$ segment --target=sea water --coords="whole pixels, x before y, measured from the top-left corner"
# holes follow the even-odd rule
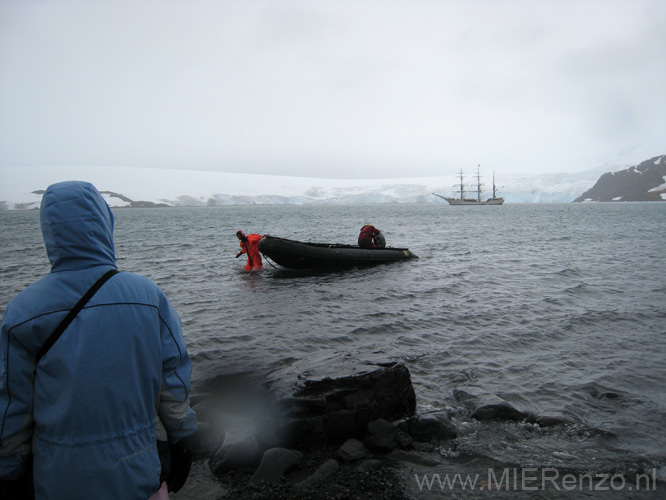
[[[503,463],[566,467],[589,470],[664,470],[666,450],[666,203],[618,203],[614,204],[508,204],[503,206],[453,207],[440,204],[341,206],[255,206],[116,210],[115,242],[119,268],[148,276],[163,288],[182,318],[184,334],[193,362],[194,386],[216,376],[251,372],[272,381],[348,375],[369,369],[373,364],[397,360],[409,367],[420,411],[447,408],[463,433],[446,453],[467,457],[486,456]],[[371,223],[383,231],[389,246],[410,248],[420,259],[371,267],[328,272],[284,270],[265,261],[263,272],[243,272],[244,257],[238,258],[237,230],[315,242],[354,243],[362,225]],[[36,212],[0,211],[1,312],[15,294],[49,271]],[[475,422],[453,395],[457,389],[484,398],[506,401],[523,412],[568,418],[574,424],[544,429],[525,423]]]

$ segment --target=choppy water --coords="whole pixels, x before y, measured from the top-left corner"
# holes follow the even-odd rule
[[[501,207],[452,207],[435,205],[228,207],[116,210],[116,250],[120,268],[149,276],[163,288],[180,314],[188,346],[193,358],[195,383],[222,374],[252,371],[274,378],[351,374],[365,363],[400,359],[410,369],[421,409],[448,407],[467,431],[450,453],[483,454],[508,463],[566,466],[592,469],[664,466],[666,460],[666,204],[623,204],[506,205]],[[421,259],[370,268],[324,273],[277,270],[266,264],[264,272],[244,273],[242,259],[233,259],[238,248],[235,230],[320,242],[353,243],[360,226],[370,222],[385,232],[389,246],[410,247]],[[1,311],[12,296],[49,270],[35,212],[0,212]],[[567,416],[578,423],[575,427],[536,429],[528,424],[463,422],[467,418],[452,394],[455,389],[500,397],[521,410],[543,415]]]

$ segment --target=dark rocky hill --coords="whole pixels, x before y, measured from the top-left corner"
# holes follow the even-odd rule
[[[122,207],[125,208],[156,208],[169,207],[172,206],[164,203],[156,203],[148,201],[135,201],[121,194],[110,191],[102,191],[99,193],[103,195],[105,194],[112,198],[116,198],[128,204]],[[40,208],[33,202],[15,206],[16,209],[26,209],[31,208],[35,209]],[[37,190],[32,192],[35,194],[43,195],[46,190]],[[1,205],[0,201],[0,209],[4,209]],[[113,203],[109,204],[114,207]]]
[[[593,201],[603,202],[618,201],[666,201],[666,154],[652,158],[625,170],[603,174],[592,188],[574,200],[574,202]]]

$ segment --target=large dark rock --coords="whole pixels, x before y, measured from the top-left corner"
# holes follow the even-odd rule
[[[461,390],[454,390],[454,397],[468,408],[472,417],[478,420],[501,420],[521,421],[531,418],[530,414],[516,409],[509,403],[494,396],[485,396],[481,397],[473,395]]]
[[[573,202],[592,201],[610,202],[615,201],[666,201],[666,188],[662,187],[666,182],[666,156],[658,156],[643,162],[636,166],[617,172],[610,172],[602,175],[594,186],[579,197]]]
[[[530,416],[527,413],[519,411],[508,403],[502,402],[503,403],[489,404],[480,406],[472,413],[472,417],[478,420],[500,420],[521,421],[525,420]]]
[[[295,443],[309,443],[320,442],[328,444],[340,443],[350,438],[363,439],[368,423],[379,419],[392,420],[413,414],[416,406],[416,399],[409,372],[404,365],[397,364],[389,367],[383,367],[365,374],[334,379],[328,378],[317,381],[309,381],[286,402],[287,424],[290,435]]]
[[[532,424],[536,424],[542,427],[549,427],[561,425],[571,425],[575,423],[569,418],[561,416],[552,416],[538,415],[516,409],[509,403],[491,396],[479,397],[468,393],[462,390],[454,390],[454,397],[468,408],[471,416],[477,420],[484,421],[515,421],[520,422],[525,421]]]

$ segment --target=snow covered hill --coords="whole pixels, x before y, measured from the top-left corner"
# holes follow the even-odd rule
[[[607,202],[614,201],[659,201],[666,200],[666,154],[645,161],[638,165],[618,172],[607,173],[601,176],[595,185],[575,200],[576,202],[589,201],[603,201]]]
[[[42,191],[52,183],[68,180],[85,180],[93,183],[106,197],[111,207],[164,205],[181,206],[276,204],[360,204],[383,203],[447,203],[431,193],[447,196],[454,194],[459,178],[455,175],[416,178],[349,180],[230,173],[206,171],[113,167],[7,167],[0,169],[0,209],[30,209],[39,207]],[[594,185],[601,174],[608,171],[608,166],[573,174],[555,174],[525,175],[497,174],[498,194],[506,199],[506,203],[570,202]],[[492,173],[481,179],[485,184],[484,195],[488,196],[492,188]],[[470,171],[465,181],[471,185],[476,180]]]

